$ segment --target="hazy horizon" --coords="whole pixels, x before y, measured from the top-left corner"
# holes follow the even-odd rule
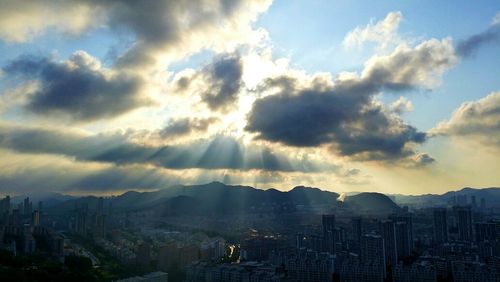
[[[362,193],[381,193],[390,196],[414,196],[416,197],[428,195],[442,195],[451,192],[459,192],[465,189],[479,190],[488,189],[500,189],[500,187],[462,187],[450,190],[440,193],[402,194],[404,193],[384,193],[377,191],[365,190],[367,191],[338,191],[332,188],[326,189],[322,187],[318,187],[301,185],[297,185],[290,187],[279,188],[275,187],[256,187],[247,185],[233,184],[227,184],[217,181],[213,181],[211,182],[196,184],[179,184],[157,189],[132,189],[125,191],[119,191],[117,192],[109,191],[101,193],[87,193],[69,192],[38,191],[24,194],[0,193],[0,197],[4,197],[7,196],[20,198],[21,197],[31,197],[34,195],[35,197],[46,196],[50,195],[52,193],[65,196],[80,197],[113,197],[120,196],[128,192],[137,192],[141,193],[146,192],[158,192],[162,190],[172,188],[178,186],[193,187],[202,186],[206,186],[213,183],[220,183],[226,186],[238,186],[249,187],[264,191],[273,189],[282,192],[288,192],[297,187],[314,188],[324,191],[336,193],[340,195],[345,194],[346,197]],[[206,188],[210,190],[210,187]],[[20,201],[23,199],[17,199]]]

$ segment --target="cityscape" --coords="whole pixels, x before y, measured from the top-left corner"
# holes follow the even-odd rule
[[[31,278],[38,280],[109,281],[317,281],[500,281],[500,188],[471,189],[467,188],[443,195],[423,196],[429,198],[422,202],[416,196],[388,195],[377,193],[362,193],[345,196],[341,199],[339,194],[309,187],[296,187],[287,192],[272,190],[261,190],[245,186],[228,186],[218,181],[203,185],[174,187],[158,192],[128,193],[110,197],[72,197],[64,200],[62,195],[50,195],[33,204],[33,199],[7,196],[0,202],[2,241],[2,264],[7,264],[4,278],[24,280]],[[89,268],[84,272],[71,273],[71,270],[34,268],[28,270],[16,268],[15,260],[39,254],[68,266],[68,257]],[[207,204],[197,209],[191,208],[201,197]],[[231,207],[220,207],[229,202]],[[234,199],[243,198],[243,203]]]
[[[0,282],[101,282],[500,282],[500,2],[496,0],[405,0],[17,0],[0,0]]]

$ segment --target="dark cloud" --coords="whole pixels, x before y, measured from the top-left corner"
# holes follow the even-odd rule
[[[17,194],[28,193],[35,191],[52,191],[89,193],[93,192],[114,191],[162,189],[176,184],[185,183],[189,179],[184,179],[176,175],[157,168],[149,168],[141,166],[125,166],[113,167],[115,166],[95,168],[84,163],[78,163],[54,164],[49,162],[37,164],[29,163],[23,164],[22,169],[16,169],[12,173],[0,174],[0,192]]]
[[[239,55],[225,55],[217,58],[209,65],[203,69],[202,74],[207,86],[207,90],[201,93],[201,97],[211,110],[223,110],[238,100],[238,93],[243,83],[242,80],[242,72],[243,64]]]
[[[320,145],[329,142],[333,139],[333,132],[339,129],[342,121],[349,119],[351,113],[359,111],[358,107],[362,104],[363,97],[359,97],[343,95],[337,95],[311,89],[295,94],[282,93],[265,97],[256,101],[248,118],[248,123],[246,130],[259,133],[259,138],[295,146],[310,147]]]
[[[414,153],[405,147],[409,142],[420,143],[425,142],[425,133],[419,132],[413,127],[404,123],[395,115],[391,114],[369,99],[369,95],[356,95],[360,93],[337,92],[334,88],[325,91],[312,88],[293,94],[282,93],[265,97],[256,102],[248,118],[247,131],[258,132],[258,138],[282,143],[288,145],[305,147],[329,144],[335,150],[346,156],[363,155],[363,158],[390,159],[404,157]]]
[[[222,54],[215,57],[211,62],[200,69],[182,72],[176,75],[171,84],[173,94],[195,95],[199,95],[202,101],[207,105],[210,110],[224,112],[230,111],[238,100],[238,95],[244,84],[242,79],[243,71],[243,62],[240,55],[236,53]]]
[[[215,123],[219,119],[215,118],[198,119],[196,118],[191,119],[189,118],[183,118],[179,119],[172,120],[161,130],[160,135],[163,137],[178,136],[187,135],[193,132],[201,132],[206,131],[211,124]]]
[[[126,46],[124,51],[118,58],[116,66],[136,67],[151,66],[157,63],[158,55],[168,53],[174,57],[195,52],[203,48],[212,48],[220,42],[234,39],[235,43],[241,39],[234,33],[252,32],[249,24],[256,19],[257,14],[265,11],[271,5],[271,0],[256,1],[242,0],[147,0],[139,1],[117,0],[110,1],[92,0],[25,0],[21,1],[1,1],[0,6],[0,15],[2,19],[0,23],[0,39],[15,42],[23,42],[28,41],[49,29],[53,32],[57,32],[65,34],[79,35],[90,29],[106,26],[115,32],[122,33],[134,38],[133,43]]]
[[[496,43],[500,43],[500,23],[496,23],[483,32],[473,35],[459,42],[457,46],[457,54],[463,57],[467,57],[472,55],[478,49],[482,46],[487,44]]]
[[[372,105],[372,108],[362,110],[354,122],[347,122],[335,133],[332,147],[343,155],[352,156],[358,155],[363,159],[396,159],[414,154],[413,150],[406,145],[413,143],[423,143],[426,139],[426,134],[418,131],[415,127],[404,123],[398,116],[392,115],[385,110],[379,105]]]
[[[260,170],[275,171],[299,171],[308,172],[331,171],[338,169],[335,165],[313,161],[306,158],[298,158],[290,157],[282,153],[273,152],[269,148],[257,146],[246,146],[237,140],[231,137],[219,135],[209,139],[203,139],[185,144],[166,146],[149,146],[141,145],[128,141],[126,136],[120,134],[112,135],[105,135],[101,134],[89,136],[52,130],[31,128],[21,128],[3,125],[0,129],[0,147],[24,153],[39,154],[51,154],[68,156],[80,161],[87,161],[109,163],[120,165],[141,164],[149,164],[159,167],[174,169],[187,169],[191,168],[210,169]]]
[[[448,40],[428,40],[411,49],[406,47],[398,48],[391,55],[374,57],[366,63],[361,77],[353,76],[339,77],[333,84],[318,77],[308,82],[301,78],[285,75],[267,80],[258,87],[258,92],[264,93],[273,89],[278,90],[277,94],[265,96],[255,102],[248,116],[247,131],[256,133],[258,138],[292,146],[307,147],[326,145],[342,155],[360,159],[374,159],[393,160],[408,157],[416,153],[411,149],[411,144],[422,143],[426,140],[426,134],[403,122],[396,111],[387,108],[375,100],[374,95],[383,90],[396,92],[423,87],[427,87],[435,82],[440,74],[455,63],[455,58],[452,45]]]
[[[37,114],[71,117],[74,121],[90,121],[105,118],[111,118],[125,113],[136,108],[146,105],[150,102],[140,94],[143,82],[139,77],[110,71],[102,68],[99,62],[84,52],[80,51],[73,54],[67,62],[57,62],[45,57],[23,56],[7,64],[3,69],[6,74],[13,77],[17,76],[27,80],[36,79],[40,85],[34,93],[28,93],[29,99],[26,108]]]
[[[154,63],[156,53],[167,50],[173,53],[186,51],[195,48],[189,45],[196,41],[198,47],[210,47],[212,38],[220,34],[223,26],[228,30],[247,23],[255,16],[246,16],[260,13],[268,7],[270,1],[255,1],[237,0],[233,1],[217,0],[205,1],[199,0],[189,1],[156,0],[138,1],[91,1],[106,11],[109,26],[115,29],[129,31],[136,35],[136,42],[117,60],[117,66],[138,66],[150,65]],[[243,22],[239,23],[240,18]]]
[[[429,155],[430,154],[424,153],[419,153],[421,154],[417,154],[414,158],[414,165],[418,167],[421,167],[429,165],[434,163],[435,161],[436,160]]]

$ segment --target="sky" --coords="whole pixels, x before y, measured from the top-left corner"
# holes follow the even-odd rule
[[[179,184],[190,185],[218,181],[286,191],[300,184],[337,192],[372,191],[395,194],[441,193],[466,187],[500,186],[500,1],[408,1],[190,0],[101,1],[87,0],[0,0],[0,193],[13,195],[46,192],[110,195],[130,190],[145,191],[163,189]]]

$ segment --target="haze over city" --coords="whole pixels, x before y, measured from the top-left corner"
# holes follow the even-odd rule
[[[241,0],[0,0],[0,281],[235,282],[399,282],[500,281],[500,2],[496,0],[473,1]]]

